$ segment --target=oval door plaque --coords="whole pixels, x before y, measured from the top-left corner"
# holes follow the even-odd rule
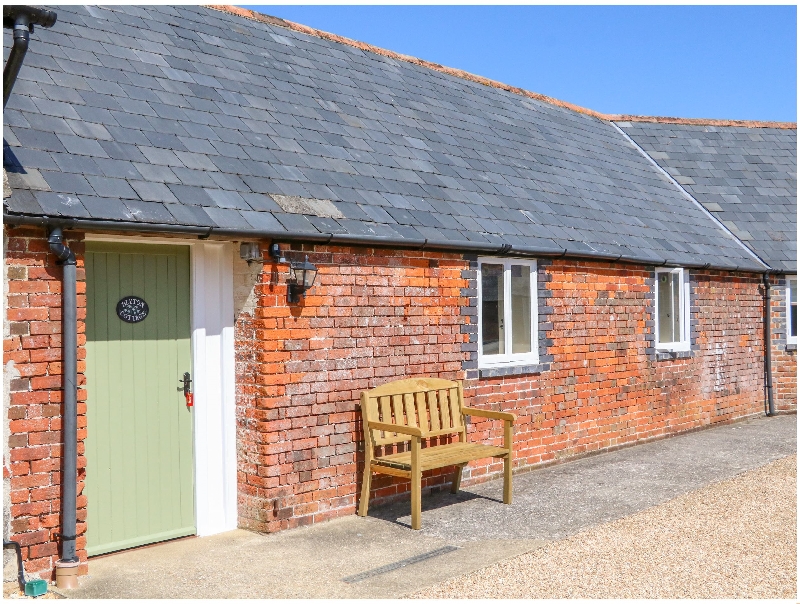
[[[125,322],[130,323],[137,323],[142,321],[149,315],[149,307],[145,300],[136,296],[127,296],[119,300],[116,308],[116,312],[119,318]]]

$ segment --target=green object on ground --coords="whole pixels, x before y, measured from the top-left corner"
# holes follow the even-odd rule
[[[48,584],[45,580],[37,579],[35,580],[30,580],[25,583],[25,595],[30,596],[37,597],[42,595],[46,593],[48,588]]]

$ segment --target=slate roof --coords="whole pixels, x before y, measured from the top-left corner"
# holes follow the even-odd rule
[[[617,124],[687,191],[701,203],[774,269],[797,272],[797,142],[795,129],[724,127],[630,122]]]
[[[686,197],[607,121],[326,39],[200,7],[95,7],[57,6],[58,23],[52,30],[37,29],[4,116],[4,163],[15,192],[5,203],[5,215],[53,216],[146,224],[212,227],[222,234],[299,237],[335,237],[363,241],[425,242],[470,248],[509,245],[516,251],[620,256],[645,262],[761,269],[756,260]],[[312,200],[331,200],[319,215],[295,213],[316,206]],[[7,57],[12,37],[5,31],[4,50]]]

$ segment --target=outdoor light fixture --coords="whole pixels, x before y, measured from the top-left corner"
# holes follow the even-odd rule
[[[289,303],[294,303],[299,302],[301,296],[309,289],[313,286],[317,272],[317,267],[308,261],[308,256],[306,255],[305,260],[301,263],[292,262],[290,266],[290,273],[289,277],[287,298]]]
[[[240,258],[248,262],[248,264],[255,261],[264,262],[261,251],[259,242],[242,242],[240,245]],[[268,249],[268,253],[270,257],[274,262],[283,263],[287,262],[283,256],[278,243],[271,243]]]
[[[240,245],[240,258],[248,262],[248,264],[254,261],[261,261],[262,259],[259,242],[242,242]]]
[[[288,287],[287,296],[289,303],[297,303],[307,290],[313,286],[317,272],[317,267],[308,261],[307,254],[303,262],[291,262],[287,283]],[[252,262],[265,262],[259,243],[255,242],[241,242],[240,247],[240,258],[248,262],[248,266]],[[280,263],[286,263],[287,261],[278,243],[271,243],[268,249],[268,255],[273,262]]]

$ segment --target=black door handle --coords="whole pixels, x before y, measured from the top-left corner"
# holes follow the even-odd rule
[[[182,384],[182,388],[178,388],[178,391],[182,389],[185,396],[191,393],[191,385],[192,381],[189,372],[185,372],[183,375],[183,379],[178,381]]]

